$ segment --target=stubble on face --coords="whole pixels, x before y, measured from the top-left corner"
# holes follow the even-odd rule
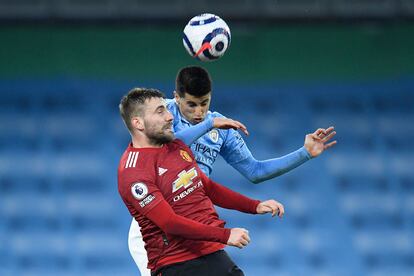
[[[165,124],[161,126],[158,124],[150,124],[145,121],[144,122],[146,130],[146,135],[150,143],[154,145],[161,145],[167,143],[168,143],[174,140],[174,134],[172,130],[172,122],[168,123]]]

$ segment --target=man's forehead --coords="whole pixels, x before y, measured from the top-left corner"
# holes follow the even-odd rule
[[[147,109],[155,109],[159,107],[160,106],[166,106],[166,100],[163,98],[154,97],[149,99],[146,102]]]
[[[150,105],[166,104],[166,100],[164,98],[158,97],[151,97],[153,98],[147,99],[147,104]]]
[[[211,95],[210,91],[209,93],[206,94],[206,95],[199,97],[194,96],[187,93],[184,94],[184,98],[186,101],[201,102],[205,101],[206,100],[210,99]]]

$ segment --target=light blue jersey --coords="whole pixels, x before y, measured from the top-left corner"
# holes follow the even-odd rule
[[[303,146],[297,150],[282,157],[264,160],[256,160],[251,153],[240,134],[235,130],[213,129],[213,121],[215,117],[225,117],[219,113],[208,111],[207,115],[203,122],[193,125],[182,116],[174,99],[169,99],[167,102],[167,107],[174,117],[174,121],[173,126],[176,137],[184,141],[190,147],[193,152],[197,162],[204,173],[208,176],[211,174],[213,165],[219,153],[225,160],[225,161],[237,170],[250,181],[254,183],[259,183],[283,174],[293,169],[311,159],[310,155]]]
[[[219,153],[225,160],[228,164],[232,165],[241,161],[251,156],[251,154],[239,132],[232,129],[212,129],[212,120],[216,117],[225,117],[217,112],[208,111],[204,121],[199,124],[204,130],[203,133],[208,132],[189,145],[194,155],[199,166],[208,177],[211,174],[213,165]],[[177,133],[194,126],[182,116],[174,99],[167,99],[167,106],[169,110],[173,115],[174,119],[173,127],[175,133]]]

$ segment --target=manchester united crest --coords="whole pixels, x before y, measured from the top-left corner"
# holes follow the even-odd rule
[[[188,162],[192,162],[193,161],[191,157],[188,152],[184,151],[185,150],[180,150],[180,154],[183,159]]]

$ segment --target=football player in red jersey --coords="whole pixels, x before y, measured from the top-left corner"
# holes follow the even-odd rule
[[[211,180],[200,170],[191,151],[182,141],[175,139],[172,129],[173,117],[167,109],[163,94],[155,89],[135,88],[122,98],[120,106],[121,115],[131,135],[132,141],[122,156],[118,168],[118,190],[131,215],[137,220],[140,226],[148,256],[148,267],[153,275],[244,275],[223,250],[226,245],[242,248],[250,242],[248,231],[242,228],[224,228],[225,222],[220,219],[213,205],[253,214],[263,214],[268,213],[282,217],[284,213],[283,205],[274,200],[261,201],[250,199]]]

